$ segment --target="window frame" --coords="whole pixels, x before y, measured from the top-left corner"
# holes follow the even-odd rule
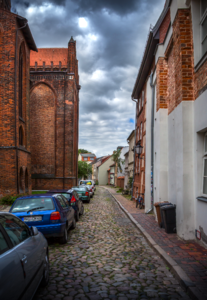
[[[24,73],[23,75],[24,65],[23,52],[20,46],[19,59],[19,98],[18,96],[19,104],[19,117],[23,118],[23,81]]]
[[[205,197],[207,197],[207,194],[204,194],[204,178],[207,178],[207,176],[204,176],[205,172],[205,160],[207,160],[207,151],[205,151],[205,147],[207,150],[207,144],[206,145],[205,142],[206,139],[206,144],[207,142],[206,138],[207,136],[207,131],[204,136],[204,150],[203,163],[203,167],[202,182],[202,195]]]
[[[206,54],[207,50],[204,53],[203,48],[203,44],[207,39],[207,31],[204,38],[203,37],[203,25],[204,23],[207,19],[207,7],[203,13],[202,10],[202,0],[200,2],[200,22],[201,38],[201,57],[202,57]]]
[[[4,229],[2,225],[0,223],[0,235],[1,233],[7,245],[7,248],[3,250],[0,250],[0,256],[8,251],[12,248],[12,245],[10,240]]]

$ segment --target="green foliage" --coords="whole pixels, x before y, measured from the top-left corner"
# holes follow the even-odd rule
[[[87,150],[83,149],[78,149],[78,154],[89,153],[91,153]]]
[[[47,193],[47,191],[32,191],[32,194],[42,194]]]
[[[120,187],[118,191],[117,189],[117,193],[122,193],[123,189],[121,188]]]
[[[83,161],[78,161],[78,178],[84,178],[84,179],[88,178],[89,175],[92,174],[92,166]]]
[[[131,189],[132,186],[133,178],[134,177],[129,177],[128,183]]]
[[[99,185],[99,183],[97,179],[95,182],[96,185]]]
[[[113,152],[112,157],[113,162],[114,160],[116,167],[117,165],[120,170],[120,172],[122,172],[122,168],[121,163],[125,162],[124,161],[124,160],[120,158],[121,152],[120,148],[119,150]]]
[[[1,198],[0,200],[0,204],[2,205],[6,205],[11,206],[17,198],[24,196],[25,196],[29,195],[27,193],[25,194],[13,194],[7,195]]]

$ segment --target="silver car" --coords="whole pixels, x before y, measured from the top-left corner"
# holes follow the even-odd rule
[[[49,260],[48,245],[47,241],[42,234],[38,231],[36,227],[29,227],[17,217],[10,213],[0,212],[0,299],[5,300],[15,300],[19,299],[24,300],[31,300],[41,282],[43,286],[48,284],[49,278]]]

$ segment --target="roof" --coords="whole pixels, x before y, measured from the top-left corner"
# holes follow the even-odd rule
[[[129,153],[129,151],[125,153],[124,156],[128,155]]]
[[[53,66],[58,65],[59,67],[59,62],[61,62],[61,66],[67,66],[67,60],[68,52],[68,48],[38,48],[38,53],[32,52],[31,51],[30,58],[30,66],[35,66],[35,63],[36,61],[38,66],[42,66],[44,61],[45,63],[45,65],[50,65],[51,67],[51,62],[53,62]]]
[[[91,164],[94,164],[104,158],[106,157],[104,156],[97,158],[92,161]]]
[[[110,165],[110,167],[111,167],[115,166],[115,162],[114,164]]]
[[[129,136],[128,135],[127,141],[134,135],[135,131],[136,130],[132,130],[132,131]]]
[[[23,27],[26,23],[26,26],[23,28],[21,30],[30,49],[34,51],[37,51],[35,52],[30,52],[32,53],[36,53],[38,51],[34,40],[28,24],[28,20],[24,18],[17,15],[16,17],[17,19],[18,25],[20,26],[19,28]]]
[[[108,173],[110,171],[110,167],[107,171]]]
[[[159,42],[159,29],[169,9],[171,2],[171,0],[166,0],[166,2],[163,10],[155,26],[151,29],[149,33],[145,50],[141,64],[139,70],[132,94],[132,98],[137,99],[138,99],[140,93],[142,89],[150,70],[152,64],[154,59],[155,50],[157,45]]]
[[[83,156],[81,157],[96,157],[96,155],[92,153],[84,153],[79,155]]]
[[[112,155],[105,157],[102,161],[100,165],[99,164],[98,168],[104,164],[111,156]]]

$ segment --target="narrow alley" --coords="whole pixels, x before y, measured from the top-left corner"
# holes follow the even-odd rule
[[[59,299],[69,300],[76,299],[89,299],[93,300],[104,299],[116,299],[120,300],[135,299],[190,299],[180,286],[178,282],[171,273],[165,263],[148,244],[145,239],[126,216],[115,202],[110,194],[102,188],[97,188],[96,194],[89,204],[85,204],[85,214],[77,224],[76,229],[70,231],[67,245],[61,245],[52,240],[50,243],[50,280],[49,285],[45,288],[39,288],[34,300]]]

